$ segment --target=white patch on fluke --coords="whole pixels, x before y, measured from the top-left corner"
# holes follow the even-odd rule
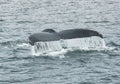
[[[36,56],[43,55],[50,55],[54,56],[64,54],[69,50],[69,51],[78,50],[103,50],[107,48],[105,43],[104,39],[101,38],[96,36],[92,36],[92,37],[81,38],[67,39],[64,40],[64,39],[57,41],[40,42],[36,42],[34,46],[32,46],[32,54]]]

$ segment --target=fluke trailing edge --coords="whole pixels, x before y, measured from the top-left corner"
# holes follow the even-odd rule
[[[57,32],[52,29],[46,29],[42,31],[43,32],[33,34],[30,36],[29,37],[29,42],[32,46],[33,45],[37,42],[42,42],[53,41],[57,41],[61,39],[68,39],[79,38],[83,38],[95,36],[102,38],[104,37],[99,33],[97,31],[85,29],[73,29],[65,30],[58,32]]]

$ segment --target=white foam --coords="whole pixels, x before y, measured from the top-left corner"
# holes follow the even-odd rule
[[[16,45],[19,47],[30,46],[28,43],[23,43],[21,44]]]

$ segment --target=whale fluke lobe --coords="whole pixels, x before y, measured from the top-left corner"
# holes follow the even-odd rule
[[[60,40],[60,36],[56,33],[52,33],[44,32],[40,32],[42,33],[37,33],[30,36],[29,39],[29,43],[32,45],[34,45],[35,42],[39,42],[52,41]]]
[[[96,36],[103,38],[103,36],[97,32],[92,30],[82,29],[71,29],[69,30],[64,30],[60,32],[59,33],[62,39],[66,39],[79,38],[83,38],[87,37]]]

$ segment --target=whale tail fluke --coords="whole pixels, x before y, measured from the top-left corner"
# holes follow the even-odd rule
[[[84,29],[77,29],[65,30],[58,32],[57,32],[52,29],[46,29],[44,30],[40,33],[38,33],[34,34],[29,37],[29,43],[33,46],[33,50],[31,50],[35,52],[33,53],[41,54],[39,53],[44,53],[56,51],[60,51],[64,49],[72,49],[87,50],[100,50],[106,47],[105,41],[104,40],[102,34],[101,34],[96,31]]]

